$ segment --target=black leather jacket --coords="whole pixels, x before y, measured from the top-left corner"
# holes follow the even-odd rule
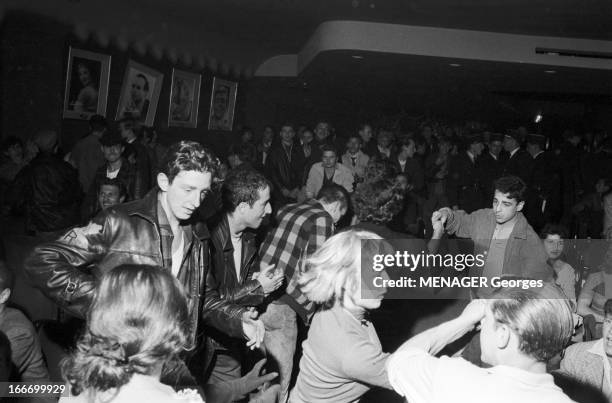
[[[217,225],[212,232],[211,239],[212,274],[218,287],[220,297],[229,302],[244,306],[256,306],[263,303],[265,296],[260,283],[252,278],[253,273],[259,270],[258,248],[255,243],[255,234],[249,231],[244,232],[242,238],[242,245],[240,279],[238,279],[235,267],[233,254],[234,250],[230,235],[229,225],[227,215],[223,214]],[[237,341],[213,328],[207,332],[211,337],[215,348],[230,348]],[[244,344],[240,340],[240,345]]]
[[[13,206],[20,207],[25,207],[26,225],[27,230],[44,231],[57,231],[66,229],[79,223],[79,219],[81,196],[81,191],[77,172],[72,166],[54,154],[40,153],[25,167],[18,174],[8,196]]]
[[[121,264],[144,264],[162,266],[163,262],[157,215],[157,190],[153,190],[143,199],[109,208],[97,215],[87,226],[74,228],[56,241],[37,246],[25,262],[25,269],[34,284],[59,305],[80,317],[84,317],[90,304],[98,278],[104,273]],[[207,323],[234,337],[243,337],[241,318],[246,309],[226,302],[219,296],[214,279],[210,273],[209,234],[205,224],[192,225],[193,234],[185,262],[188,268],[182,280],[188,295],[192,329],[191,340],[193,347],[197,340],[198,319],[202,318]]]

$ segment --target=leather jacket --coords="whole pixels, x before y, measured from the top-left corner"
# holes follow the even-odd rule
[[[19,207],[24,205],[26,218],[26,229],[45,232],[65,230],[79,223],[79,217],[81,197],[80,185],[77,172],[72,166],[55,155],[42,152],[17,174],[14,184],[7,195],[13,206]]]
[[[258,248],[255,243],[255,234],[249,231],[243,231],[240,275],[240,279],[238,279],[234,262],[234,252],[227,215],[223,214],[217,225],[211,233],[211,252],[212,264],[211,273],[218,287],[220,297],[226,301],[243,306],[256,306],[263,303],[265,295],[259,282],[251,278],[254,272],[259,270]],[[210,335],[216,348],[227,348],[236,343],[236,339],[231,338],[216,329],[207,329],[207,334]],[[242,340],[239,345],[243,345]]]
[[[108,208],[96,216],[87,226],[74,228],[55,241],[37,246],[25,260],[25,270],[34,284],[61,306],[79,317],[84,317],[90,304],[99,277],[120,264],[142,264],[163,266],[162,248],[157,214],[158,192],[155,188],[142,199]],[[205,224],[199,223],[192,226],[191,241],[187,247],[184,264],[187,269],[182,281],[188,296],[192,333],[190,339],[191,348],[195,346],[201,335],[198,331],[199,319],[234,337],[243,337],[241,318],[246,309],[226,302],[219,296],[214,279],[210,273],[209,234]]]
[[[273,190],[275,199],[286,200],[281,192],[281,189],[293,190],[301,186],[304,174],[304,158],[303,154],[300,150],[299,144],[294,143],[291,148],[291,160],[287,157],[287,153],[281,144],[276,145],[271,148],[267,158],[265,170],[266,175],[274,185]]]

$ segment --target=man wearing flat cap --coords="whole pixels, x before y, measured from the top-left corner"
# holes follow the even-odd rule
[[[448,196],[450,204],[454,210],[461,209],[468,213],[484,207],[483,198],[482,185],[478,174],[479,170],[479,157],[485,148],[481,134],[473,134],[466,137],[465,142],[465,151],[461,152],[451,160],[449,171],[450,172],[447,185]]]
[[[504,148],[509,154],[508,158],[504,166],[502,174],[504,176],[517,176],[521,179],[529,186],[529,182],[533,163],[533,158],[525,151],[520,148],[523,138],[523,137],[518,130],[510,130],[504,137]]]

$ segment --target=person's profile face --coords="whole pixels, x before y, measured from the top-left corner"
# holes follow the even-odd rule
[[[412,140],[407,144],[402,146],[402,156],[405,158],[413,158],[415,154],[416,150],[415,144]]]
[[[116,186],[112,185],[102,185],[99,192],[98,199],[100,209],[105,209],[112,206],[116,205],[122,202],[122,198],[120,193],[120,189]]]
[[[263,189],[258,189],[258,199],[254,202],[253,206],[245,206],[243,210],[244,219],[248,228],[254,229],[258,229],[266,215],[270,214],[272,210],[270,203],[270,188],[271,187],[267,186]]]
[[[146,97],[146,92],[145,88],[146,82],[143,77],[137,77],[132,81],[131,90],[131,96],[134,101],[138,103],[142,102]]]
[[[85,65],[81,64],[78,67],[78,73],[79,79],[82,85],[84,86],[88,86],[92,81],[91,75],[89,70]]]
[[[480,329],[481,359],[484,362],[491,365],[495,365],[496,338],[496,334],[497,325],[492,312],[488,306],[485,311],[485,315],[480,323],[481,327]]]
[[[494,211],[497,224],[503,224],[511,220],[516,216],[518,212],[522,210],[524,202],[517,203],[516,199],[508,198],[509,194],[502,194],[499,190],[495,190],[493,201],[493,211]]]
[[[229,104],[229,92],[225,87],[221,87],[221,89],[217,90],[214,95],[213,106],[213,111],[214,115],[217,120],[221,119],[225,114]]]
[[[548,234],[543,241],[544,248],[548,258],[554,260],[559,259],[564,249],[564,240],[557,234]]]
[[[166,200],[171,213],[177,220],[182,221],[189,219],[193,213],[199,206],[206,196],[211,187],[212,181],[212,176],[210,172],[190,171],[181,171],[172,182],[163,187],[160,184],[160,188],[166,192]]]
[[[337,160],[337,156],[335,152],[333,151],[324,151],[322,155],[322,164],[324,168],[332,168],[336,166]]]

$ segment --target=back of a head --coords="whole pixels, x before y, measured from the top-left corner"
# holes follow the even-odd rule
[[[331,237],[313,254],[302,260],[298,283],[305,296],[311,301],[329,307],[338,299],[342,298],[345,291],[355,292],[359,284],[359,276],[362,261],[372,261],[369,257],[381,252],[382,244],[381,237],[372,232],[357,230],[345,230]],[[367,254],[366,260],[362,258],[362,254]]]
[[[510,327],[516,334],[519,340],[519,351],[539,362],[546,362],[563,350],[570,340],[573,333],[574,325],[572,305],[559,287],[551,283],[544,283],[543,287],[524,289],[520,287],[500,289],[493,294],[490,308],[496,321]]]
[[[384,179],[379,179],[375,181],[365,182],[358,185],[352,196],[352,204],[355,214],[361,222],[369,222],[377,224],[385,224],[391,221],[395,215],[401,211],[403,205],[404,193],[399,185],[390,180]]]
[[[89,125],[91,130],[95,132],[101,132],[107,129],[108,125],[108,123],[104,116],[100,115],[93,115],[89,120]]]
[[[323,187],[319,192],[316,199],[325,204],[330,204],[335,202],[339,202],[340,208],[344,210],[348,208],[349,198],[348,193],[343,187],[338,185],[332,184]]]
[[[85,333],[78,342],[76,352],[62,363],[63,374],[77,395],[84,390],[102,391],[120,387],[129,381],[133,374],[149,375],[162,364],[178,359],[178,355],[186,346],[189,333],[189,315],[186,295],[178,281],[171,274],[160,267],[141,265],[123,265],[117,267],[104,275],[96,290],[88,315],[87,328]]]
[[[209,150],[197,142],[191,141],[181,141],[171,145],[168,149],[162,160],[159,168],[159,172],[165,174],[168,178],[170,182],[182,171],[187,171],[210,172],[214,179],[219,169],[220,162],[216,156]]]
[[[41,152],[48,153],[52,153],[57,145],[58,137],[56,132],[51,130],[43,130],[36,133],[33,139],[33,141],[38,147]]]

